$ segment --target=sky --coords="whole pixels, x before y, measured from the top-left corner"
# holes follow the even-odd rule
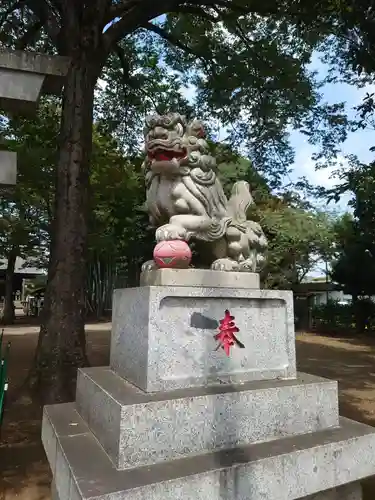
[[[336,168],[316,170],[312,155],[315,151],[313,146],[308,143],[304,135],[297,132],[292,132],[291,137],[291,142],[295,150],[295,162],[293,166],[292,180],[296,180],[299,176],[306,176],[311,183],[329,188],[337,185],[338,180],[333,177],[332,173]],[[333,103],[342,101],[346,103],[346,107],[349,113],[354,117],[355,113],[354,107],[359,104],[366,93],[370,93],[375,92],[375,85],[368,86],[360,89],[350,85],[340,83],[326,85],[322,90],[323,100],[329,103]],[[357,131],[349,134],[347,140],[342,146],[342,153],[337,160],[337,166],[341,163],[346,164],[345,155],[354,154],[364,163],[369,162],[375,159],[375,154],[368,150],[375,144],[375,131],[370,129]],[[317,57],[313,59],[311,68],[319,72],[320,76],[324,76],[326,68]],[[347,203],[348,197],[344,197],[339,204],[337,208],[343,211],[347,209]]]
[[[365,163],[369,162],[375,158],[375,153],[370,152],[369,148],[375,145],[375,130],[361,130],[348,135],[346,142],[342,146],[342,153],[337,160],[337,167],[316,170],[312,156],[316,150],[308,143],[305,136],[295,131],[291,135],[291,143],[295,151],[295,161],[292,167],[292,172],[287,180],[297,181],[299,177],[306,177],[312,184],[328,188],[336,186],[339,181],[333,176],[333,172],[341,163],[346,165],[345,155],[351,154],[357,156],[359,160]],[[341,84],[330,84],[321,89],[323,100],[329,103],[346,102],[347,109],[354,116],[354,112],[353,108],[360,103],[365,94],[375,92],[375,85],[359,89],[351,85]],[[318,77],[324,78],[327,73],[328,67],[321,62],[318,53],[314,53],[312,59],[310,70],[318,72]],[[331,205],[337,211],[343,212],[350,210],[347,205],[349,198],[348,196],[343,196],[339,203]],[[184,93],[187,98],[193,98],[195,91],[194,87],[191,86],[186,89]],[[164,14],[153,21],[163,21],[165,17]],[[222,135],[219,131],[219,140],[221,135],[223,139],[226,135],[224,129]]]
[[[295,161],[293,167],[293,171],[290,176],[291,180],[297,180],[298,177],[305,176],[313,184],[328,188],[333,187],[339,183],[339,180],[332,175],[336,167],[316,170],[312,156],[315,151],[314,147],[309,144],[303,134],[296,132],[292,132],[291,137],[291,142],[295,150]],[[354,118],[356,113],[353,108],[359,104],[366,93],[370,93],[375,92],[375,85],[368,86],[360,89],[350,85],[339,83],[326,85],[322,90],[323,100],[329,103],[341,102],[346,102],[346,108],[349,114]],[[357,156],[359,160],[365,163],[369,162],[375,159],[375,154],[368,149],[375,145],[375,131],[370,129],[366,129],[350,133],[347,139],[342,146],[342,153],[337,160],[337,166],[341,163],[345,166],[346,162],[345,155],[353,154]],[[340,212],[351,211],[347,204],[349,200],[349,195],[344,195],[338,203],[332,202],[330,208]],[[311,67],[318,72],[320,77],[324,77],[327,68],[321,63],[318,57],[314,57]],[[324,276],[324,266],[322,262],[318,262],[315,269],[308,275],[312,277]]]
[[[328,188],[336,186],[339,181],[333,176],[333,172],[337,167],[335,166],[331,168],[316,170],[314,161],[312,159],[315,149],[307,141],[304,135],[294,131],[291,135],[291,143],[295,151],[295,161],[292,167],[292,172],[287,180],[297,181],[298,177],[306,177],[312,184]],[[342,146],[342,153],[337,160],[337,166],[347,163],[345,159],[345,155],[352,154],[358,157],[359,160],[365,163],[369,162],[375,158],[375,153],[370,152],[369,148],[375,144],[375,130],[361,130],[348,135],[346,142]],[[323,96],[323,100],[329,103],[346,102],[347,110],[354,116],[354,112],[353,108],[360,103],[365,94],[375,92],[375,85],[359,89],[352,86],[340,83],[326,85],[321,91]],[[322,63],[318,53],[313,54],[310,69],[318,72],[318,77],[324,78],[327,73],[327,66]],[[343,212],[348,210],[347,203],[350,196],[343,196],[339,203],[331,205],[333,209]],[[192,98],[195,92],[194,87],[188,87],[184,93],[188,98]],[[165,16],[161,16],[154,21],[162,21]],[[221,136],[225,138],[225,130]]]
[[[331,168],[316,170],[312,156],[315,151],[314,147],[310,145],[304,135],[296,131],[291,132],[291,143],[295,151],[295,161],[292,167],[292,172],[285,181],[296,181],[301,177],[305,177],[314,185],[330,188],[338,184],[339,180],[333,177],[333,172],[341,163],[345,165],[346,161],[345,156],[351,154],[357,156],[360,161],[367,163],[375,159],[375,153],[370,152],[369,148],[375,145],[375,131],[368,129],[355,132],[349,134],[347,140],[342,146],[341,154],[337,160],[337,165]],[[353,86],[341,83],[326,85],[321,91],[322,96],[324,101],[331,104],[344,101],[349,115],[355,116],[354,107],[358,105],[366,94],[375,92],[375,85],[370,86],[358,89]],[[323,79],[326,75],[328,68],[319,60],[319,54],[314,54],[310,69],[318,72],[318,77]],[[344,195],[338,203],[331,202],[327,209],[341,212],[350,211],[348,205],[349,195]],[[187,98],[193,98],[195,91],[194,87],[188,87],[184,93]],[[225,139],[225,129],[218,135]],[[313,272],[313,275],[322,275],[321,271]]]
[[[333,171],[336,170],[336,166],[331,168],[316,170],[312,156],[316,150],[308,142],[305,136],[294,130],[291,134],[291,143],[295,151],[295,161],[292,167],[292,172],[288,180],[297,181],[299,177],[306,177],[312,184],[328,188],[336,186],[339,181],[333,177]],[[323,100],[331,104],[338,102],[346,102],[346,107],[350,115],[355,116],[354,107],[359,104],[366,93],[375,92],[375,85],[365,87],[359,89],[347,84],[337,83],[326,85],[321,91]],[[356,132],[350,133],[346,141],[342,146],[342,153],[337,160],[337,166],[341,164],[347,164],[345,156],[349,154],[355,155],[364,163],[369,162],[375,158],[375,153],[370,152],[369,148],[375,145],[375,130],[362,130]],[[311,66],[312,70],[318,71],[319,77],[323,79],[326,74],[327,68],[319,59],[319,55],[314,55]],[[332,209],[343,212],[348,210],[347,203],[350,196],[343,196],[339,203],[336,204],[332,202]],[[184,93],[186,97],[191,98],[194,96],[194,88],[189,86]],[[222,134],[218,134],[224,139],[225,135],[224,129]]]
[[[366,163],[375,159],[375,154],[368,149],[375,145],[375,130],[365,129],[348,134],[348,139],[342,144],[341,153],[337,160],[337,164],[331,168],[316,170],[312,156],[316,150],[308,142],[304,135],[296,131],[291,132],[291,143],[295,151],[295,160],[288,180],[296,181],[302,176],[307,178],[311,184],[331,188],[338,184],[339,180],[333,176],[333,171],[341,164],[347,164],[345,156],[351,154],[357,156],[360,161]],[[321,90],[323,100],[331,104],[345,101],[348,114],[354,119],[356,113],[354,107],[358,105],[366,94],[375,92],[375,85],[365,87],[359,89],[350,85],[338,83],[325,85]],[[327,209],[343,213],[351,210],[348,206],[349,195],[344,195],[338,203],[331,202]],[[311,69],[317,71],[319,77],[323,79],[328,69],[320,60],[318,54],[313,57]],[[323,262],[318,262],[315,269],[309,273],[310,277],[324,276]],[[192,98],[194,94],[194,87],[189,87],[185,93],[186,97]],[[224,139],[225,131],[219,134]]]

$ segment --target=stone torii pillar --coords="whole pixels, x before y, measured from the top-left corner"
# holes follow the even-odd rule
[[[69,59],[65,57],[49,55],[31,52],[4,50],[0,50],[0,109],[15,114],[32,115],[36,112],[40,96],[44,94],[59,95],[63,86],[65,77],[68,71]],[[0,151],[0,185],[15,185],[17,173],[17,156],[15,152],[5,151]]]

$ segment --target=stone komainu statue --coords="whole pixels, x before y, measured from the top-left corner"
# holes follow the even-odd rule
[[[212,270],[257,272],[265,260],[267,241],[262,229],[258,223],[247,219],[247,209],[253,202],[248,183],[243,181],[236,182],[233,186],[231,198],[227,200],[217,174],[216,159],[210,155],[202,123],[196,119],[189,123],[180,114],[169,114],[164,116],[154,115],[147,118],[144,131],[146,156],[143,166],[145,174],[147,193],[146,204],[152,226],[156,228],[156,241],[160,241],[180,239],[188,242],[192,240],[203,244],[205,255],[209,257]],[[148,261],[143,266],[143,270],[156,268],[154,261]]]

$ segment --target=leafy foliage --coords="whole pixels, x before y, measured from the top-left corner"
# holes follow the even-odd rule
[[[373,12],[373,2],[369,0],[361,0],[354,2],[347,0],[336,1],[332,0],[320,0],[316,2],[310,3],[305,0],[298,0],[294,5],[295,14],[303,23],[314,27],[319,31],[329,35],[325,42],[325,48],[328,59],[341,73],[341,78],[349,81],[354,78],[357,83],[366,81],[366,77],[374,72],[375,68],[373,56],[375,45],[374,29],[375,23]]]
[[[291,3],[288,9],[294,19],[298,19],[299,24],[305,29],[309,27],[322,33],[318,47],[322,61],[330,68],[326,79],[327,83],[341,82],[362,87],[368,84],[373,84],[375,75],[375,42],[374,29],[375,25],[374,8],[372,0],[360,0],[355,2],[348,0],[320,0],[312,2],[305,0],[298,0]],[[356,116],[347,122],[348,129],[353,130],[363,129],[368,127],[373,128],[374,122],[374,94],[370,92],[365,94],[363,100],[355,108]]]
[[[126,157],[121,151],[117,142],[111,135],[101,133],[95,126],[91,181],[92,197],[91,201],[92,207],[89,225],[89,246],[88,263],[89,269],[87,289],[90,297],[89,308],[98,316],[102,315],[106,307],[110,309],[114,283],[118,275],[125,277],[127,285],[137,283],[142,262],[147,259],[147,255],[151,255],[154,244],[154,235],[148,228],[148,218],[143,209],[145,193],[144,179],[141,170],[141,157]]]
[[[170,14],[163,19],[154,21],[119,43],[122,55],[126,54],[126,68],[112,55],[103,74],[105,80],[109,76],[117,85],[107,85],[100,91],[101,109],[110,109],[112,114],[110,123],[117,131],[119,137],[131,138],[132,145],[136,143],[135,131],[140,131],[141,121],[139,112],[153,111],[164,112],[178,109],[190,116],[194,113],[211,125],[211,137],[217,141],[217,124],[226,130],[226,143],[239,154],[250,158],[255,169],[266,177],[271,187],[280,187],[294,159],[294,152],[289,143],[289,132],[294,127],[305,132],[311,142],[321,145],[322,155],[332,158],[337,154],[338,146],[345,138],[350,124],[343,111],[343,102],[333,105],[322,102],[319,92],[320,83],[308,67],[319,37],[310,30],[301,31],[292,24],[290,19],[262,18],[258,15],[232,16],[228,12],[219,14],[213,8],[209,16],[201,15]],[[188,103],[181,95],[183,85],[196,90]],[[154,95],[155,82],[160,90],[162,82],[165,89],[164,95]],[[136,111],[132,103],[138,101]]]
[[[344,216],[336,226],[337,240],[336,248],[337,256],[332,272],[332,279],[344,286],[344,290],[355,297],[375,295],[375,226],[374,214],[375,206],[375,163],[367,165],[353,163],[349,169],[341,173],[341,185],[334,190],[332,194],[337,196],[345,192],[351,193],[352,198],[349,203],[353,210],[353,216],[349,215]]]
[[[294,153],[289,143],[289,133],[292,128],[301,129],[313,144],[318,144],[322,147],[317,159],[334,159],[352,123],[346,116],[343,103],[329,104],[322,102],[319,90],[323,82],[336,80],[344,67],[365,69],[370,75],[373,57],[365,59],[362,54],[371,46],[371,38],[364,29],[369,26],[365,13],[370,6],[363,0],[360,6],[326,0],[310,3],[305,0],[253,2],[202,1],[151,3],[142,0],[134,8],[126,1],[97,0],[89,6],[79,6],[73,0],[52,8],[40,0],[25,0],[19,4],[5,0],[1,7],[3,44],[64,54],[69,52],[73,34],[66,26],[90,23],[96,28],[101,25],[104,53],[97,52],[97,64],[101,64],[102,77],[107,86],[99,91],[100,103],[97,107],[97,116],[103,117],[104,109],[108,111],[104,125],[111,131],[115,129],[123,147],[136,149],[143,115],[151,110],[163,112],[178,108],[190,115],[194,112],[205,118],[219,122],[227,129],[229,143],[250,158],[255,168],[269,179],[272,186],[279,186],[294,159]],[[328,79],[321,83],[309,69],[312,54],[318,48],[333,67]],[[195,85],[198,92],[192,106],[181,94],[182,85]],[[347,70],[346,79],[356,84],[360,82]],[[155,88],[160,94],[155,98]]]
[[[95,170],[91,160],[94,89],[101,74],[112,73],[119,85],[121,76],[125,87],[118,96],[109,83],[99,92],[106,108],[111,110],[111,118],[106,122],[103,108],[97,107],[97,117],[101,117],[101,128],[96,131],[106,136],[114,131],[124,151],[135,156],[142,114],[152,108],[166,110],[171,106],[179,106],[204,118],[219,120],[228,130],[228,144],[250,159],[254,169],[265,177],[270,187],[280,187],[293,159],[293,151],[289,143],[289,132],[292,127],[304,127],[311,131],[318,130],[317,122],[327,124],[319,138],[330,150],[341,136],[342,122],[331,117],[342,114],[340,108],[328,110],[329,119],[320,120],[325,104],[320,102],[319,85],[308,67],[312,52],[322,38],[321,31],[313,26],[306,27],[292,13],[296,4],[278,0],[198,0],[164,0],[160,1],[94,0],[90,2],[30,0],[3,0],[0,7],[0,26],[3,46],[42,51],[70,57],[70,65],[64,89],[56,177],[56,190],[49,275],[40,340],[36,357],[36,379],[47,385],[38,392],[45,394],[49,402],[71,398],[69,388],[77,367],[86,363],[84,324],[84,282],[88,245],[94,240],[94,247],[107,250],[112,248],[110,232],[119,234],[118,213],[103,211],[103,204],[118,198],[110,189],[107,200],[90,196],[90,180],[90,166]],[[199,91],[192,107],[182,96],[180,84],[195,85]],[[138,198],[135,190],[121,192],[138,206]],[[128,207],[126,198],[121,205],[123,217]],[[161,89],[158,99],[153,98],[156,86]],[[112,155],[111,175],[116,176]],[[129,173],[129,184],[138,180]],[[96,211],[89,217],[90,202]],[[115,65],[114,54],[122,66]],[[101,176],[91,179],[95,185]],[[128,170],[123,163],[119,171]]]
[[[0,198],[2,226],[0,236],[0,251],[6,258],[10,248],[17,246],[17,255],[28,258],[31,265],[47,266],[50,224],[53,216],[55,171],[57,152],[57,140],[59,129],[59,106],[57,102],[41,103],[39,114],[34,119],[17,117],[2,121],[0,127],[0,143],[2,149],[11,150],[17,152],[17,185],[9,189],[2,189]]]
[[[276,206],[262,207],[260,214],[260,221],[263,226],[270,241],[269,258],[266,270],[269,274],[267,281],[268,286],[284,289],[298,284],[311,272],[315,269],[318,262],[327,258],[333,243],[335,236],[333,229],[333,222],[330,217],[323,213],[309,211],[298,207],[288,206],[281,201]]]
[[[375,305],[371,300],[363,299],[358,301],[347,304],[341,304],[336,301],[330,301],[326,304],[313,307],[312,312],[314,325],[314,330],[323,333],[336,334],[340,335],[344,334],[361,333],[373,333],[375,330]]]
[[[160,63],[159,46],[155,41],[143,32],[121,42],[121,51],[127,54],[126,65],[127,72],[125,75],[123,65],[117,54],[110,55],[102,74],[102,78],[97,92],[95,106],[95,120],[98,124],[100,129],[115,134],[121,148],[128,155],[138,154],[142,146],[144,117],[155,112],[163,114],[173,110],[177,110],[189,117],[193,117],[194,111],[182,94],[183,90],[183,84],[179,75],[168,72]]]
[[[139,267],[143,253],[138,250],[143,244],[147,253],[148,240],[152,241],[147,230],[146,215],[138,209],[142,205],[144,197],[143,177],[140,171],[140,158],[126,158],[121,152],[115,139],[95,127],[91,174],[91,207],[89,225],[88,266],[89,270],[106,268],[105,277],[101,272],[97,281],[98,272],[89,272],[87,287],[89,309],[100,316],[111,295],[113,288],[110,283],[106,284],[107,277],[113,280],[118,268],[134,273],[134,267]],[[0,230],[0,248],[3,257],[7,258],[10,251],[17,247],[17,254],[27,259],[29,264],[46,268],[48,260],[49,244],[51,236],[54,206],[54,185],[56,168],[60,111],[58,102],[45,100],[41,103],[38,115],[33,119],[15,118],[3,121],[1,131],[1,147],[16,151],[18,155],[18,177],[16,187],[8,190],[3,189],[0,199],[2,214]],[[92,290],[99,285],[104,288],[100,292]]]
[[[354,218],[347,214],[336,227],[337,239],[336,249],[337,255],[336,259],[333,264],[332,273],[332,279],[336,282],[344,286],[344,291],[356,297],[361,296],[370,296],[375,294],[375,260],[372,251],[374,243],[371,224],[366,223],[365,217],[357,216]]]

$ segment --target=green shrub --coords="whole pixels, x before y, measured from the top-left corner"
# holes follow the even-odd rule
[[[330,300],[327,304],[312,307],[313,328],[315,331],[327,333],[338,334],[354,332],[359,333],[366,333],[375,331],[375,303],[368,299],[361,299],[354,302],[346,304],[341,304],[337,301]]]

